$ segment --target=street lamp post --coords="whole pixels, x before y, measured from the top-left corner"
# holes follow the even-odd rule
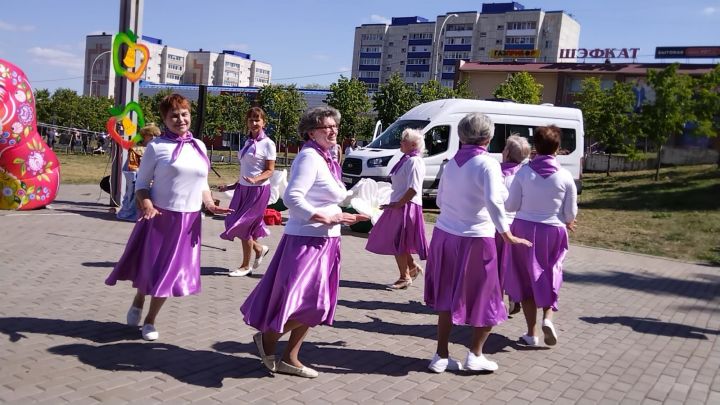
[[[444,27],[448,20],[452,17],[458,17],[458,14],[453,13],[446,16],[442,23],[438,32],[438,36],[436,38],[438,45],[438,50],[436,64],[435,77],[438,82],[440,82],[440,63],[441,57],[443,50],[443,45],[441,41],[440,42],[440,37],[442,34]]]
[[[92,98],[93,93],[92,92],[93,76],[94,66],[98,59],[104,55],[112,52],[109,50],[103,52],[96,56],[91,65],[90,74],[90,79],[89,94]]]

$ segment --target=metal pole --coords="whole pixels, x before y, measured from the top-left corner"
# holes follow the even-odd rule
[[[435,77],[438,82],[440,82],[440,63],[443,45],[440,39],[444,27],[448,20],[452,17],[458,17],[458,15],[454,13],[446,16],[442,23],[436,39],[438,46],[436,65]]]
[[[142,22],[143,16],[144,0],[120,0],[119,27],[119,32],[124,32],[129,29],[135,33],[139,39],[142,37]],[[113,143],[113,151],[112,149],[113,162],[111,174],[111,205],[119,205],[123,198],[125,187],[122,172],[123,165],[127,158],[127,151],[120,147],[117,143]],[[116,76],[115,83],[115,106],[123,107],[133,101],[137,102],[139,99],[139,82],[133,83],[123,77]],[[113,55],[113,57],[119,57],[119,55]],[[140,63],[139,59],[136,63]]]
[[[98,59],[103,55],[111,53],[111,51],[105,51],[96,56],[91,65],[90,74],[90,83],[89,94],[91,97],[93,96],[92,89],[93,78],[94,66]]]

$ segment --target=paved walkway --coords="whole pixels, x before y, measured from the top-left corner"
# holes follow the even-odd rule
[[[516,316],[493,331],[486,350],[501,366],[494,374],[474,375],[448,372],[439,376],[425,371],[434,349],[435,317],[422,303],[422,280],[403,292],[387,291],[383,285],[396,279],[394,259],[365,253],[363,235],[343,236],[343,263],[340,296],[335,326],[312,329],[303,348],[303,360],[323,373],[315,381],[265,373],[256,355],[251,329],[243,324],[238,308],[260,277],[227,278],[227,269],[239,264],[239,245],[218,239],[224,223],[218,219],[204,220],[202,294],[168,301],[157,322],[162,339],[154,343],[143,342],[138,331],[122,324],[133,293],[127,282],[110,288],[102,283],[125,246],[132,225],[112,219],[97,186],[63,186],[53,209],[30,212],[0,211],[0,365],[0,403],[190,402],[353,404],[502,403],[720,403],[720,269],[658,258],[573,246],[567,261],[559,312],[555,318],[561,340],[553,349],[528,350],[515,342],[524,331],[523,317]],[[467,327],[456,327],[452,336],[451,355],[463,360],[470,334]],[[274,226],[268,245],[276,245],[283,229]]]

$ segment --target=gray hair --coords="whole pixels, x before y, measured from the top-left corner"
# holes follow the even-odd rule
[[[421,154],[424,150],[424,139],[422,134],[419,129],[406,128],[401,135],[401,140],[408,141],[416,145],[416,150]]]
[[[340,112],[335,108],[328,106],[319,106],[310,109],[305,112],[301,118],[298,125],[298,133],[305,141],[309,140],[309,132],[322,124],[325,118],[333,118],[339,127],[341,116]]]
[[[527,139],[517,134],[514,134],[506,139],[506,144],[503,155],[505,155],[510,162],[520,163],[527,159],[531,152],[531,148]]]
[[[494,125],[490,118],[483,114],[478,112],[474,113],[470,113],[460,120],[458,127],[459,139],[463,144],[480,145],[489,144],[494,135]]]

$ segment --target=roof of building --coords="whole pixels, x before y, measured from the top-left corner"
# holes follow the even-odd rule
[[[558,63],[506,62],[469,62],[461,61],[459,71],[464,72],[476,72],[480,71],[489,72],[519,72],[542,73],[557,73],[561,72],[570,73],[592,73],[635,74],[646,74],[648,69],[663,69],[671,65],[670,63]],[[709,72],[717,66],[717,64],[679,64],[678,73],[691,74],[701,74]]]

